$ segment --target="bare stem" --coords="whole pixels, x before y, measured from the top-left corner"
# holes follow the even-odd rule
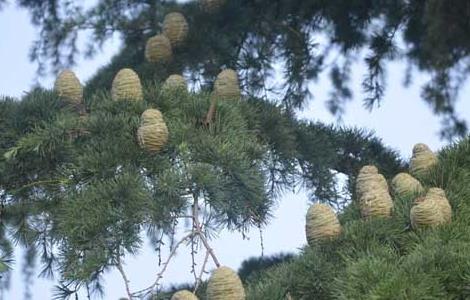
[[[160,279],[163,278],[163,275],[167,268],[171,260],[174,256],[175,255],[177,250],[180,245],[193,236],[193,235],[192,231],[191,233],[182,238],[179,242],[175,244],[167,259],[163,264],[163,268],[162,269],[157,275],[157,277],[154,283],[149,287],[139,291],[133,293],[133,295],[138,295],[143,294],[143,296],[148,295],[152,290],[156,288],[159,284]]]
[[[200,271],[200,273],[196,281],[195,286],[193,292],[194,293],[196,293],[197,290],[202,281],[202,277],[205,271],[205,270],[209,257],[210,254],[209,251],[206,251],[205,257],[203,262],[202,267]]]
[[[215,95],[214,94],[210,97],[212,98],[209,110],[207,114],[204,122],[206,126],[210,124],[212,121],[214,117],[216,110],[217,99]]]
[[[199,211],[198,200],[197,195],[194,194],[193,213],[193,225],[195,232],[195,234],[197,234],[201,240],[204,246],[209,253],[216,266],[219,267],[221,266],[213,250],[210,246],[203,232],[202,233],[202,228],[199,221]]]
[[[132,295],[130,291],[129,282],[130,282],[125,273],[122,265],[120,256],[118,253],[117,262],[117,267],[122,277],[125,284],[126,291],[129,298],[129,300],[131,300],[133,299]]]

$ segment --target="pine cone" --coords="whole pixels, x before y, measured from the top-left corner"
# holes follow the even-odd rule
[[[62,99],[68,104],[74,106],[79,106],[82,104],[83,96],[83,88],[79,80],[74,73],[70,70],[64,70],[58,75],[54,85],[54,89],[61,99]]]
[[[227,267],[221,267],[213,271],[211,278],[209,280],[207,288],[207,300],[245,300],[245,294],[243,286],[241,281],[236,272]]]
[[[437,156],[433,153],[427,145],[420,143],[413,146],[413,152],[412,157],[410,163],[410,173],[415,176],[420,177],[427,174],[431,168],[437,164],[438,160]]]
[[[185,290],[180,290],[182,291],[179,291],[174,294],[173,295],[170,300],[198,300],[198,298],[194,294],[189,291]]]
[[[123,100],[130,100],[139,101],[143,100],[143,95],[141,83],[138,75],[131,69],[127,68],[120,70],[116,75],[112,83],[112,89],[111,93],[112,95],[112,99],[116,101]]]
[[[189,31],[189,27],[184,15],[178,12],[173,12],[166,15],[163,22],[163,33],[169,40],[172,47],[179,47],[184,44],[187,37]]]
[[[395,196],[402,197],[407,197],[422,193],[424,191],[422,185],[417,179],[410,175],[406,173],[399,173],[393,178],[391,183],[393,192]]]
[[[328,205],[322,204],[313,204],[309,209],[306,216],[306,226],[305,226],[307,241],[312,246],[315,242],[319,241],[332,239],[338,236],[341,232],[341,226],[334,211]]]
[[[174,74],[168,77],[163,85],[162,89],[166,91],[175,90],[182,90],[186,91],[187,89],[187,83],[184,77],[180,75]]]
[[[169,63],[172,59],[172,49],[170,41],[165,35],[161,34],[155,36],[148,39],[145,50],[145,56],[147,60],[151,63]]]
[[[214,84],[214,92],[217,97],[221,99],[239,99],[241,95],[237,73],[231,69],[227,69],[219,73]]]
[[[360,171],[356,181],[356,195],[359,201],[362,217],[370,217],[379,216],[386,217],[390,216],[393,206],[393,202],[389,193],[387,181],[382,174],[378,173],[378,169],[374,166],[364,166]]]

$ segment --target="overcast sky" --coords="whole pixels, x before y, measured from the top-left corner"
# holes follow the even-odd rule
[[[438,139],[439,119],[433,116],[429,108],[420,98],[420,86],[428,77],[421,75],[416,77],[411,88],[404,88],[402,84],[405,65],[398,63],[390,64],[388,75],[388,86],[382,106],[370,113],[362,107],[360,85],[365,69],[361,66],[355,66],[354,71],[353,82],[356,100],[348,104],[346,114],[341,125],[359,127],[375,131],[377,135],[382,138],[386,145],[399,151],[404,158],[409,158],[414,144],[421,141],[427,144],[435,151],[447,143]],[[31,27],[27,12],[19,10],[13,5],[8,5],[0,14],[0,91],[0,95],[5,95],[19,97],[29,90],[36,80],[35,72],[36,66],[28,60],[28,52],[35,35],[35,30]],[[288,193],[283,196],[274,212],[275,216],[270,224],[264,231],[264,240],[265,254],[272,254],[282,252],[295,252],[306,243],[304,235],[304,216],[308,206],[307,198],[304,192]],[[242,261],[252,256],[259,256],[261,252],[258,229],[254,228],[249,236],[249,240],[243,240],[239,234],[223,232],[217,240],[212,241],[213,248],[223,264],[237,269]],[[153,281],[158,270],[156,255],[147,245],[137,257],[127,259],[125,268],[130,278],[132,290],[145,288]],[[311,86],[315,97],[306,110],[300,113],[300,117],[330,123],[336,121],[327,111],[322,100],[327,98],[329,87],[328,81],[323,79]],[[119,50],[120,43],[118,37],[105,45],[102,53],[90,61],[80,61],[74,70],[82,82],[87,80],[99,67],[107,63],[112,55]],[[170,266],[164,278],[163,284],[180,283],[193,280],[190,273],[191,261],[188,248],[183,248]],[[21,255],[17,255],[14,275],[10,291],[4,295],[3,299],[22,299],[24,291],[21,269]],[[106,299],[116,299],[125,296],[122,282],[116,271],[106,275]],[[41,279],[35,279],[33,290],[33,300],[50,299],[52,283]],[[462,98],[456,110],[470,122],[470,101]],[[46,88],[52,88],[53,77],[39,78],[39,83]],[[460,95],[468,95],[470,91],[467,87]]]

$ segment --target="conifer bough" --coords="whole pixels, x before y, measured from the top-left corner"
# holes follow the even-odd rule
[[[423,188],[420,182],[415,178],[409,174],[405,173],[399,173],[393,178],[391,183],[394,196],[404,197],[408,197],[413,195],[418,194],[423,192]]]
[[[236,71],[230,69],[226,69],[219,73],[214,84],[214,90],[215,94],[218,98],[225,99],[239,99],[241,95],[238,77]]]
[[[141,83],[138,75],[133,70],[128,68],[124,68],[119,71],[116,75],[112,83],[112,89],[111,93],[112,95],[112,99],[116,101],[123,100],[130,100],[139,101],[143,100],[143,95]]]
[[[245,300],[245,293],[244,288],[240,279],[236,272],[231,269],[227,267],[220,267],[213,271],[208,283],[207,290],[207,300]]]
[[[198,299],[194,294],[187,290],[182,290],[180,291],[179,291],[174,294],[173,295],[170,300],[198,300]]]
[[[145,56],[147,60],[151,63],[167,63],[171,61],[173,55],[172,51],[172,47],[169,39],[163,34],[160,34],[153,37],[149,38],[146,44],[145,52]]]
[[[154,109],[150,109],[145,111],[142,115],[142,124],[139,128],[137,132],[138,141],[140,146],[144,149],[150,152],[157,152],[161,150],[168,140],[168,130],[165,122],[162,115],[159,111]]]
[[[176,74],[173,74],[168,77],[165,81],[162,88],[167,91],[172,90],[187,90],[187,83],[184,77],[180,75]]]
[[[61,99],[62,99],[68,104],[74,105],[78,105],[82,102],[83,96],[83,88],[79,80],[74,73],[70,70],[63,70],[57,77],[54,85],[54,89]]]
[[[356,192],[359,202],[362,217],[374,217],[379,216],[386,217],[390,216],[393,206],[393,202],[389,193],[387,181],[382,174],[378,173],[378,169],[374,166],[364,166],[360,171],[356,183]]]
[[[437,156],[434,154],[426,144],[418,143],[413,148],[413,152],[412,157],[410,163],[410,173],[415,176],[419,177],[427,174],[432,167],[437,164],[438,160]]]
[[[173,12],[166,15],[163,22],[163,33],[169,40],[172,47],[178,47],[184,44],[188,34],[189,28],[188,24],[184,15],[178,12]]]
[[[332,239],[338,236],[341,232],[341,226],[339,222],[335,213],[331,207],[325,204],[318,203],[312,205],[308,210],[306,217],[306,225],[305,227],[307,240],[310,246],[319,241]]]

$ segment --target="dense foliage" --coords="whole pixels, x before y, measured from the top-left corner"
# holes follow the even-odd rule
[[[108,268],[119,267],[121,257],[140,248],[145,230],[158,249],[164,237],[171,237],[179,220],[199,209],[195,214],[201,216],[205,236],[210,237],[212,231],[222,227],[244,232],[251,226],[261,226],[269,220],[271,204],[283,189],[306,185],[312,193],[312,198],[342,207],[349,197],[337,191],[337,174],[343,174],[352,180],[362,163],[380,164],[388,175],[404,168],[394,152],[383,147],[379,140],[359,130],[341,129],[297,120],[280,107],[260,99],[219,102],[214,122],[208,125],[202,122],[211,103],[207,93],[189,93],[178,90],[163,91],[158,84],[148,82],[144,91],[145,101],[112,101],[108,91],[98,91],[85,99],[87,114],[81,116],[68,106],[53,92],[39,89],[32,91],[20,101],[8,98],[0,100],[1,121],[0,126],[0,185],[2,205],[2,254],[11,255],[11,242],[18,242],[29,250],[30,260],[38,254],[44,267],[42,275],[51,276],[59,269],[62,296],[72,295],[79,288],[100,291],[101,274]],[[170,133],[169,143],[160,154],[146,153],[135,140],[141,114],[147,107],[157,107],[162,111]],[[12,241],[7,232],[14,232]],[[193,243],[203,242],[194,238]]]
[[[306,247],[301,254],[293,260],[279,265],[261,273],[248,283],[248,299],[284,299],[288,294],[294,299],[469,299],[470,262],[468,256],[470,249],[469,229],[470,191],[468,184],[470,177],[470,138],[443,149],[439,155],[440,163],[429,176],[421,178],[426,187],[443,187],[453,208],[453,220],[451,224],[432,229],[413,231],[409,225],[409,213],[414,197],[406,198],[395,198],[395,207],[392,219],[382,219],[362,220],[354,203],[340,215],[344,231],[339,239],[310,247]]]
[[[468,179],[468,140],[442,153],[440,166],[431,177],[424,178],[426,185],[446,187],[456,213],[455,222],[436,231],[413,232],[407,227],[410,199],[397,199],[394,217],[389,220],[360,221],[354,200],[354,183],[359,167],[374,163],[388,179],[407,167],[395,152],[383,146],[379,138],[359,129],[341,128],[296,119],[295,113],[309,97],[307,84],[324,72],[330,72],[334,89],[329,104],[333,113],[341,113],[345,100],[352,96],[348,84],[352,64],[367,48],[366,62],[370,68],[363,85],[368,94],[367,105],[372,107],[383,95],[385,61],[405,56],[411,64],[436,75],[422,93],[437,113],[445,114],[447,136],[465,133],[466,126],[455,113],[454,106],[459,85],[465,80],[466,71],[453,78],[466,59],[466,40],[462,34],[466,29],[467,3],[458,0],[453,7],[444,1],[230,1],[214,15],[207,14],[194,2],[183,4],[159,1],[97,1],[96,5],[84,10],[77,1],[39,1],[19,0],[19,4],[31,10],[33,23],[41,29],[38,42],[33,45],[32,57],[42,69],[50,58],[57,69],[75,60],[79,31],[91,31],[90,55],[115,32],[121,33],[125,46],[109,65],[98,71],[85,87],[85,98],[79,114],[53,91],[36,88],[21,99],[0,98],[0,267],[2,288],[8,285],[13,246],[16,242],[27,250],[25,274],[30,277],[35,258],[39,258],[43,267],[42,276],[58,278],[57,298],[72,297],[79,289],[100,295],[103,272],[115,268],[121,272],[122,258],[137,251],[147,235],[158,250],[167,238],[173,251],[183,241],[196,248],[204,246],[216,265],[218,261],[207,244],[214,233],[222,228],[244,232],[269,221],[272,204],[283,190],[306,188],[312,201],[326,202],[341,211],[341,220],[346,229],[339,240],[307,249],[295,260],[288,257],[247,262],[242,276],[251,299],[280,299],[288,295],[295,298],[332,298],[348,299],[392,296],[392,292],[405,290],[409,298],[468,295],[468,263],[465,259],[467,222],[464,217],[468,192],[462,183]],[[174,10],[183,11],[190,25],[190,35],[184,47],[176,50],[171,64],[153,66],[143,59],[146,39],[160,31],[163,15]],[[148,108],[157,108],[162,112],[170,134],[168,144],[158,154],[145,152],[138,145],[136,134],[142,112]],[[236,69],[241,79],[244,95],[240,101],[219,101],[213,121],[204,122],[211,103],[210,91],[216,74],[226,66]],[[144,101],[113,101],[109,92],[112,79],[122,67],[133,67],[144,81]],[[173,73],[184,74],[196,88],[193,92],[161,89],[160,82]],[[187,240],[173,241],[175,228],[186,218],[193,220]],[[274,88],[268,85],[278,64],[284,73],[283,84]],[[128,292],[129,296],[146,296],[158,289],[157,282],[142,294]],[[346,177],[346,193],[339,189],[338,181]],[[398,48],[398,35],[407,47],[401,54]],[[261,270],[285,260],[289,261],[265,272]],[[448,13],[457,13],[457,17],[448,20]],[[384,281],[383,274],[393,274]]]
[[[352,68],[355,62],[363,60],[369,69],[363,80],[363,87],[367,94],[364,104],[371,109],[383,96],[386,85],[387,61],[404,60],[409,66],[405,79],[409,83],[415,71],[426,71],[432,78],[423,86],[422,97],[432,108],[435,113],[443,116],[443,138],[466,134],[467,126],[455,108],[459,90],[465,82],[469,72],[468,61],[470,42],[468,38],[470,7],[469,1],[421,0],[395,0],[391,1],[357,0],[353,1],[247,0],[226,1],[226,5],[215,14],[209,15],[201,10],[196,0],[181,4],[173,1],[143,0],[95,1],[85,7],[81,1],[33,0],[16,0],[20,5],[31,11],[33,24],[40,28],[40,34],[32,47],[31,58],[39,63],[39,71],[44,71],[49,62],[56,70],[68,64],[73,64],[78,54],[93,55],[113,34],[120,33],[125,46],[112,64],[97,76],[93,86],[103,86],[123,66],[143,67],[143,50],[147,38],[161,31],[161,23],[165,14],[172,11],[182,11],[189,21],[190,33],[186,46],[177,51],[175,60],[169,67],[175,73],[188,72],[198,84],[210,84],[222,65],[239,70],[246,93],[278,99],[289,109],[301,108],[309,98],[310,93],[308,85],[324,73],[329,74],[333,88],[327,103],[332,112],[339,115],[343,112],[345,103],[353,97],[349,82]],[[283,76],[282,85],[272,86],[270,79],[280,67]],[[89,34],[85,49],[78,43],[83,34]],[[161,76],[161,70],[152,69],[156,77]]]

